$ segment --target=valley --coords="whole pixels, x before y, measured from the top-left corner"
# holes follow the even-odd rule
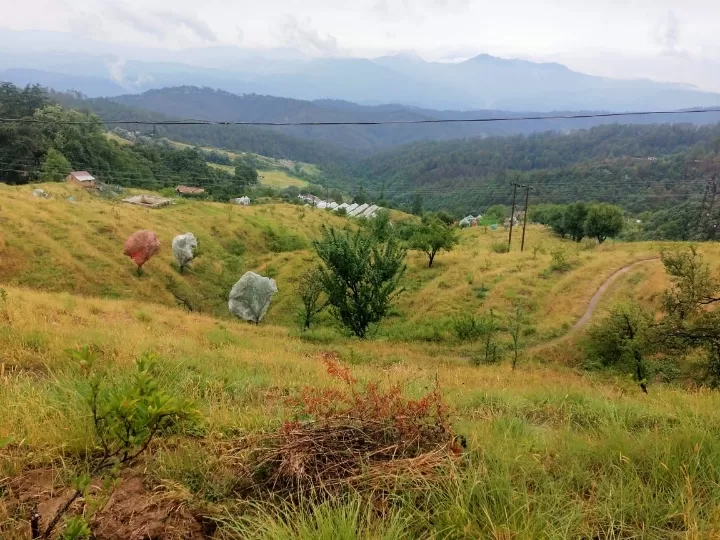
[[[273,81],[302,81],[289,98],[183,86],[101,97],[2,83],[0,90],[0,537],[10,539],[185,540],[292,539],[696,540],[720,538],[720,271],[718,185],[720,130],[717,111],[637,118],[446,123],[441,119],[486,119],[527,114],[517,110],[435,110],[403,104],[366,105],[323,96],[300,100],[310,79],[346,62],[326,57]],[[328,88],[362,90],[357,77],[379,69],[407,85],[442,72],[454,88],[464,73],[523,74],[528,66],[586,89],[590,97],[634,103],[640,88],[656,88],[659,101],[701,96],[709,104],[716,95],[649,83],[627,86],[577,75],[556,65],[502,60],[485,55],[457,64],[426,63],[423,78],[402,57],[352,61],[360,74]],[[549,79],[533,94],[519,90],[505,97],[514,106],[545,100],[555,84]],[[396,89],[383,95],[436,96],[437,86]],[[275,122],[349,122],[357,125],[267,125]],[[482,90],[497,99],[503,80]],[[400,125],[382,123],[407,120],[433,123]],[[228,124],[181,123],[189,118]]]

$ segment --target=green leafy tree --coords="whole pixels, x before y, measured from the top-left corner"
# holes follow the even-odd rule
[[[433,219],[428,223],[424,223],[420,225],[410,239],[409,244],[410,249],[424,252],[427,256],[429,261],[428,267],[431,268],[438,252],[443,251],[451,251],[459,241],[457,229],[447,225],[438,219]]]
[[[509,215],[509,210],[506,206],[502,205],[495,205],[488,208],[485,213],[483,217],[492,221],[503,222]]]
[[[663,296],[663,306],[666,316],[656,327],[654,341],[663,352],[676,352],[683,355],[703,353],[705,357],[703,379],[713,388],[720,387],[720,310],[711,308],[720,303],[720,278],[713,274],[693,245],[692,246],[684,250],[664,253],[662,258],[665,268],[671,279],[671,286]]]
[[[395,298],[401,291],[399,285],[406,268],[405,263],[405,250],[392,237],[386,242],[378,242],[373,236],[362,230],[354,232],[323,228],[323,238],[313,243],[315,249],[323,264],[320,270],[319,277],[331,308],[331,312],[343,325],[360,338],[365,338],[371,324],[380,322],[387,314]]]
[[[362,205],[367,203],[369,199],[367,195],[362,188],[361,188],[359,192],[355,194],[353,201],[355,203],[359,205]]]
[[[580,242],[585,237],[585,222],[587,217],[588,209],[587,205],[584,203],[573,203],[566,206],[564,210],[563,221],[563,228],[573,241]]]
[[[61,181],[72,171],[72,166],[65,156],[55,149],[54,148],[50,148],[47,153],[41,169],[41,179],[49,181]]]
[[[598,204],[594,204],[589,207],[585,221],[585,234],[590,237],[596,238],[599,243],[603,243],[607,238],[615,238],[622,232],[624,225],[623,211],[616,206],[605,203]]]
[[[329,191],[329,199],[338,203],[338,204],[342,204],[344,201],[343,193],[338,189],[334,188]]]
[[[309,329],[315,317],[327,307],[327,301],[323,299],[323,285],[320,270],[316,267],[305,272],[299,279],[297,289],[297,293],[301,301],[300,317],[302,322],[302,326],[304,330]]]
[[[259,179],[257,170],[246,162],[238,159],[235,164],[235,177],[238,184],[242,186],[253,186],[259,184]]]
[[[607,318],[590,328],[586,344],[586,348],[590,361],[603,367],[612,367],[625,371],[631,372],[643,391],[647,394],[648,372],[648,367],[645,360],[646,355],[651,351],[651,330],[653,322],[653,316],[635,305],[616,305]]]
[[[387,241],[393,234],[393,226],[390,220],[390,213],[386,210],[383,209],[376,212],[375,217],[364,221],[374,238],[381,242]]]

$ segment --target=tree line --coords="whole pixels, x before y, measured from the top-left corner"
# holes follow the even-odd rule
[[[4,82],[0,87],[0,114],[5,118],[38,120],[40,124],[4,122],[0,127],[0,181],[11,184],[23,184],[35,181],[60,181],[72,170],[87,170],[101,182],[129,187],[157,190],[183,184],[205,188],[211,198],[224,200],[242,195],[247,188],[258,183],[258,174],[256,169],[241,159],[234,162],[235,174],[208,166],[206,151],[190,147],[178,148],[165,138],[145,136],[138,138],[134,144],[121,144],[108,138],[102,121],[98,116],[52,104],[46,92],[38,85],[21,88]],[[91,122],[73,125],[66,122]]]

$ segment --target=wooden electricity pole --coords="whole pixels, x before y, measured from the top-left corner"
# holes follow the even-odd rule
[[[508,251],[510,251],[511,244],[512,240],[512,235],[514,218],[516,199],[516,193],[518,185],[517,183],[512,183],[513,187],[512,207],[510,219],[510,224],[508,244]]]
[[[524,209],[524,217],[522,237],[521,246],[521,252],[525,251],[524,250],[525,238],[526,227],[527,221],[528,205],[530,186],[524,186],[526,190],[526,193]]]

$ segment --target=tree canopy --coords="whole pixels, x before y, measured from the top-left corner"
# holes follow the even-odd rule
[[[408,245],[411,249],[424,252],[428,258],[428,267],[432,268],[436,255],[441,251],[451,251],[455,245],[459,242],[458,231],[453,227],[444,223],[438,219],[433,217],[426,222],[420,224],[410,238]]]

